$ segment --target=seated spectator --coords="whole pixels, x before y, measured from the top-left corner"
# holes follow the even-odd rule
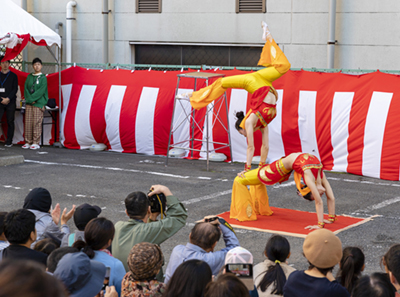
[[[196,259],[205,261],[211,268],[213,275],[217,275],[224,265],[227,252],[233,248],[239,246],[239,242],[234,232],[224,224],[226,221],[220,218],[211,222],[201,222],[196,224],[191,231],[189,238],[189,242],[185,245],[179,245],[174,248],[171,254],[169,262],[166,270],[165,283],[167,283],[174,273],[177,267],[184,261],[191,259]],[[221,236],[222,231],[224,241],[226,247],[219,251],[214,251],[214,249]],[[224,223],[220,224],[220,219]]]
[[[386,273],[374,273],[370,276],[362,276],[359,280],[355,285],[351,296],[354,297],[394,297],[396,291],[391,283],[389,278]]]
[[[9,246],[9,243],[6,238],[4,234],[4,219],[7,214],[7,212],[0,212],[0,251],[1,251],[5,248]]]
[[[245,285],[249,292],[250,296],[258,297],[259,296],[253,280],[253,257],[251,253],[247,250],[239,246],[229,250],[226,256],[225,260],[225,264],[224,273],[232,273],[236,275]]]
[[[290,274],[283,291],[285,297],[290,297],[294,296],[299,297],[320,297],[318,296],[343,297],[350,296],[349,292],[335,280],[332,274],[332,270],[342,257],[342,245],[340,240],[332,231],[325,229],[318,229],[308,234],[303,243],[303,253],[309,263],[309,268],[304,271],[295,271]]]
[[[273,235],[268,239],[264,252],[267,259],[255,266],[253,272],[254,280],[259,296],[267,297],[268,296],[283,296],[283,288],[289,275],[296,270],[288,265],[286,262],[290,255],[290,245],[288,241],[285,237],[278,235]]]
[[[47,259],[47,272],[53,274],[58,264],[58,263],[63,256],[69,253],[75,253],[79,252],[79,250],[75,248],[71,247],[62,247],[60,248],[59,248],[50,253]]]
[[[56,249],[60,247],[58,243],[56,242],[51,238],[44,238],[36,243],[34,247],[34,250],[41,252],[42,252],[48,255]]]
[[[186,261],[179,265],[169,281],[166,291],[163,295],[163,297],[184,297],[189,296],[196,297],[200,297],[204,296],[204,292],[206,287],[208,283],[212,282],[212,273],[211,269],[207,263],[203,261],[194,259]]]
[[[78,230],[76,232],[64,237],[63,240],[62,246],[72,246],[73,243],[79,240],[85,241],[84,236],[84,231],[86,226],[89,222],[91,220],[98,217],[101,212],[101,208],[98,206],[85,203],[78,206],[75,211],[73,217],[75,225]]]
[[[363,253],[360,248],[356,247],[347,247],[343,249],[343,255],[339,263],[339,270],[337,274],[336,279],[339,283],[347,289],[350,294],[351,294],[353,288],[356,283],[361,276],[361,274],[365,267],[365,257]]]
[[[106,272],[106,268],[104,264],[97,261],[91,260],[89,258],[86,254],[82,252],[70,253],[65,255],[61,258],[53,275],[57,278],[62,281],[68,292],[70,297],[88,297],[95,296],[102,290]]]
[[[0,297],[67,297],[68,295],[62,283],[57,279],[44,271],[44,267],[32,261],[14,260],[5,260],[0,263]]]
[[[182,228],[185,224],[187,216],[187,212],[185,208],[166,186],[159,185],[153,185],[151,188],[152,192],[148,194],[150,196],[162,193],[166,196],[167,216],[157,222],[157,217],[160,213],[152,213],[149,200],[146,194],[142,192],[134,192],[128,195],[125,201],[126,213],[129,218],[126,222],[120,221],[115,224],[115,236],[112,245],[112,250],[114,257],[118,258],[124,265],[126,271],[129,271],[126,261],[131,249],[135,244],[143,242],[148,242],[160,245],[163,242],[172,236]],[[163,281],[163,274],[161,269],[157,277],[158,281]]]
[[[396,296],[400,296],[399,292],[400,290],[400,244],[396,244],[390,247],[390,248],[383,258],[383,264],[385,265],[385,269],[387,273],[389,276],[391,282],[397,291]]]
[[[226,273],[228,274],[223,274],[219,276],[214,282],[210,282],[207,286],[205,292],[204,297],[250,297],[248,290],[242,281],[236,276],[230,273]]]
[[[149,296],[154,297],[160,297],[164,291],[164,284],[155,279],[161,269],[164,260],[162,252],[159,246],[151,243],[143,242],[144,243],[139,243],[132,247],[127,260],[130,271],[126,273],[122,281],[122,292],[121,297]]]
[[[24,203],[23,208],[27,209],[33,213],[36,218],[36,222],[37,240],[33,243],[32,248],[36,242],[44,238],[45,238],[44,232],[50,233],[54,235],[60,240],[66,235],[70,233],[69,227],[67,225],[68,220],[72,217],[75,209],[75,204],[72,208],[68,213],[66,207],[61,214],[60,207],[58,203],[50,215],[52,200],[51,196],[48,190],[43,188],[34,188],[26,197]],[[58,224],[60,220],[60,213],[61,215],[61,230],[59,229]]]
[[[112,222],[103,217],[99,217],[91,220],[86,226],[84,233],[86,242],[82,241],[77,241],[72,245],[79,250],[81,250],[89,256],[89,258],[102,263],[107,267],[109,267],[109,286],[115,286],[116,290],[120,295],[121,291],[121,283],[125,273],[124,267],[121,261],[113,257],[107,248],[110,246],[114,237],[115,230]]]
[[[12,211],[7,214],[4,221],[4,233],[10,244],[11,245],[2,251],[2,259],[8,259],[19,260],[17,259],[31,260],[46,265],[47,258],[47,254],[41,252],[35,251],[30,248],[32,244],[36,240],[35,219],[35,215],[31,212],[25,209],[19,209],[21,210]]]

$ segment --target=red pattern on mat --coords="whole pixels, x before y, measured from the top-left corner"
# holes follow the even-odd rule
[[[231,212],[227,212],[217,215],[223,218],[229,223],[237,228],[254,229],[261,231],[275,233],[285,233],[289,235],[304,237],[312,230],[303,229],[307,226],[317,224],[317,220],[316,213],[272,207],[271,208],[275,213],[271,216],[265,216],[257,215],[257,221],[250,221],[242,222],[229,218]],[[337,221],[332,224],[326,224],[325,228],[337,233],[349,226],[363,222],[366,219],[347,216],[337,216]],[[328,215],[325,214],[324,218],[328,220]]]

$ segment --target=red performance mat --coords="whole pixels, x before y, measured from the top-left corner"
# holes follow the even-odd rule
[[[223,218],[234,227],[239,228],[259,231],[306,238],[304,237],[313,230],[303,229],[307,226],[312,225],[316,225],[317,221],[316,213],[281,208],[271,207],[274,212],[272,216],[265,216],[257,215],[257,221],[249,221],[241,222],[235,219],[230,219],[230,212],[227,212],[217,215]],[[337,215],[337,221],[332,224],[325,224],[325,228],[331,230],[336,234],[340,232],[364,223],[372,219],[374,217],[364,218],[360,218],[341,215]],[[326,213],[323,218],[328,219],[328,215]]]

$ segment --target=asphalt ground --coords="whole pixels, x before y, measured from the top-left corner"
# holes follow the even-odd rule
[[[173,247],[179,244],[186,244],[191,229],[197,221],[208,215],[229,211],[232,182],[236,175],[244,166],[240,163],[210,163],[210,170],[206,171],[206,161],[201,160],[169,159],[169,165],[165,168],[165,157],[128,154],[109,152],[94,152],[87,150],[70,150],[63,148],[43,147],[38,151],[24,150],[17,144],[11,148],[0,147],[0,158],[9,155],[24,155],[25,163],[0,167],[0,211],[8,211],[22,207],[24,199],[30,190],[36,187],[43,187],[49,190],[53,199],[53,205],[60,203],[61,209],[84,203],[96,204],[102,208],[102,215],[115,222],[128,219],[124,212],[124,199],[130,192],[137,191],[147,192],[152,184],[162,184],[167,186],[184,204],[188,211],[187,225],[161,246],[167,262]],[[364,251],[366,258],[365,274],[382,270],[380,263],[381,258],[391,245],[400,242],[398,230],[399,223],[400,197],[399,192],[400,182],[389,181],[341,173],[325,172],[336,197],[336,213],[363,217],[378,216],[365,224],[343,231],[338,235],[344,246],[358,246]],[[293,177],[284,185],[267,187],[271,206],[309,211],[315,211],[314,203],[308,202],[296,196]],[[236,231],[241,245],[253,253],[255,264],[264,260],[263,252],[270,233],[238,229]],[[302,254],[303,238],[287,236],[291,246],[291,256],[288,262],[298,269],[306,269],[308,265]],[[222,238],[215,249],[223,248]],[[71,219],[69,225],[72,230],[76,230]],[[326,213],[326,199],[324,199]]]

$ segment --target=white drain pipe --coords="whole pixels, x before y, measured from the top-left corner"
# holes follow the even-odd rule
[[[75,1],[70,1],[67,3],[66,10],[66,63],[71,63],[72,61],[72,21],[76,19],[72,17],[73,9],[77,4],[77,2]]]
[[[329,19],[329,32],[327,46],[327,68],[330,69],[334,68],[334,55],[336,39],[335,38],[336,8],[336,0],[330,0]]]

